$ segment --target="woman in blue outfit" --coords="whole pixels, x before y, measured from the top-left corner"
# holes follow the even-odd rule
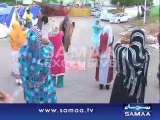
[[[53,81],[52,76],[51,78],[50,70],[52,59],[52,54],[54,49],[52,44],[47,41],[47,42],[42,41],[42,38],[41,31],[35,28],[31,28],[28,32],[28,45],[22,47],[19,54],[19,58],[20,66],[19,71],[20,69],[20,75],[23,83],[24,93],[25,99],[27,103],[56,103],[56,92],[54,88]]]
[[[101,20],[100,19],[96,19],[93,24],[92,27],[92,49],[93,55],[92,53],[91,57],[94,58],[94,56],[98,50],[98,48],[100,45],[100,35],[102,31],[103,27],[101,24]]]

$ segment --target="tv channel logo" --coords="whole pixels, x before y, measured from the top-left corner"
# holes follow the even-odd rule
[[[150,104],[124,104],[124,109],[123,107],[124,112],[124,116],[129,117],[150,117],[151,115],[152,109],[152,105]]]

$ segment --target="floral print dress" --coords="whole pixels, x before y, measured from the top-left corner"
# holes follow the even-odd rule
[[[24,96],[27,103],[56,103],[57,101],[56,97],[56,93],[53,82],[53,78],[51,77],[50,68],[52,60],[53,46],[50,42],[48,45],[43,45],[42,42],[41,32],[37,29],[33,28],[29,30],[28,35],[28,45],[21,48],[19,55],[20,69],[19,67],[21,77],[23,84],[24,92]]]

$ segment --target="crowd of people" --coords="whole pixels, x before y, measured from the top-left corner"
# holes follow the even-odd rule
[[[63,21],[59,25],[55,22],[53,20],[49,20],[42,8],[38,16],[38,21],[37,26],[33,26],[32,22],[33,16],[29,9],[27,10],[26,21],[26,27],[28,28],[23,28],[18,20],[14,22],[13,21],[12,30],[10,34],[10,39],[12,51],[12,75],[17,83],[18,84],[23,86],[24,96],[26,103],[57,103],[57,100],[55,87],[62,88],[64,87],[65,61],[64,53],[69,51],[69,48],[71,44],[71,38],[75,27],[75,23],[69,20],[69,16],[65,16]],[[121,44],[120,40],[115,44],[115,38],[113,34],[112,27],[109,25],[102,25],[100,19],[96,19],[92,26],[92,53],[91,58],[97,61],[97,63],[95,78],[98,81],[100,90],[101,90],[105,87],[108,91],[110,88],[110,83],[114,80],[113,73],[113,51],[114,51],[116,59],[116,75],[110,100],[110,103],[144,103],[145,93],[145,89],[147,85],[147,75],[150,58],[150,55],[147,49],[145,44],[146,36],[144,31],[139,29],[133,30],[130,37],[130,47],[125,47]],[[115,45],[113,50],[114,43]]]
[[[12,30],[10,35],[10,39],[12,50],[12,75],[15,79],[18,85],[22,85],[24,90],[24,96],[26,103],[56,103],[57,101],[55,87],[62,88],[64,85],[65,66],[64,51],[68,52],[71,43],[71,39],[74,28],[74,24],[70,21],[68,16],[65,16],[64,20],[59,25],[55,22],[53,20],[49,20],[41,8],[38,17],[38,22],[36,26],[33,26],[32,22],[33,20],[33,16],[29,9],[27,10],[26,21],[26,25],[22,26],[18,20],[14,21],[12,25]]]
[[[100,20],[98,19],[93,23],[92,30],[92,53],[91,58],[95,59],[96,58],[97,59],[96,76],[96,80],[99,81],[99,87],[101,91],[105,85],[107,90],[109,89],[110,83],[113,79],[113,53],[111,53],[114,51],[115,55],[116,63],[116,76],[114,82],[110,100],[110,103],[144,103],[146,87],[147,85],[147,77],[150,58],[150,55],[148,50],[145,44],[146,39],[146,35],[144,30],[138,29],[134,29],[131,34],[130,37],[130,46],[126,47],[121,44],[121,40],[118,40],[115,44],[114,49],[112,52],[112,47],[114,42],[114,37],[112,33],[112,29],[110,25],[106,25],[104,26],[102,25]],[[159,70],[157,74],[158,79],[160,78],[159,75],[160,75]],[[158,41],[160,41],[159,34],[158,36]]]

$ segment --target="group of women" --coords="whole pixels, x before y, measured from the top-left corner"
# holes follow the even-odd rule
[[[130,39],[130,43],[129,47],[124,47],[121,43],[119,39],[114,48],[115,55],[116,61],[116,75],[111,95],[110,102],[111,103],[144,103],[145,93],[145,89],[147,85],[147,75],[150,58],[150,56],[145,44],[146,36],[143,30],[137,29],[136,29],[132,31]],[[92,43],[93,53],[92,58],[97,58],[98,62],[97,61],[96,76],[96,80],[99,81],[99,88],[102,90],[105,85],[108,90],[110,82],[113,80],[113,57],[112,50],[111,50],[114,40],[114,38],[112,34],[112,30],[111,26],[107,25],[103,26],[100,20],[98,19],[93,23],[92,30]]]
[[[12,51],[12,56],[13,70],[12,75],[16,80],[17,83],[23,85],[24,92],[24,96],[27,103],[56,103],[57,101],[55,88],[54,87],[62,88],[64,85],[65,64],[64,55],[64,47],[67,52],[71,42],[71,37],[73,30],[74,26],[72,24],[69,20],[68,16],[66,16],[64,20],[61,22],[60,27],[56,24],[58,23],[51,21],[50,23],[46,16],[42,16],[42,30],[38,29],[40,25],[34,27],[29,28],[27,32],[26,29],[23,29],[18,21],[13,22],[12,29],[10,36],[11,45]],[[71,32],[67,33],[69,29]],[[50,24],[49,27],[46,25]],[[44,31],[47,30],[49,31]]]
[[[39,29],[34,27],[30,28],[27,33],[22,29],[18,21],[15,21],[12,26],[13,28],[10,35],[11,41],[12,53],[13,69],[12,76],[15,77],[18,83],[23,83],[24,93],[25,99],[27,103],[56,103],[57,101],[56,95],[55,86],[62,88],[63,86],[65,70],[64,49],[67,53],[71,42],[71,37],[73,32],[74,26],[72,22],[70,22],[68,17],[66,16],[64,20],[60,23],[60,27],[54,22],[49,23],[47,16],[42,16],[42,27],[39,23]],[[117,72],[113,87],[112,94],[111,93],[110,103],[144,103],[145,93],[145,89],[147,85],[147,73],[149,64],[150,56],[148,51],[145,45],[145,33],[139,29],[135,29],[131,34],[129,47],[125,47],[118,41],[115,46],[114,49],[116,60],[116,70]],[[112,47],[114,42],[114,38],[111,26],[107,25],[103,26],[100,20],[96,19],[92,27],[92,47],[93,53],[92,58],[96,58],[97,62],[96,73],[95,77],[98,82],[99,80],[99,87],[101,91],[105,86],[108,91],[110,83],[113,79],[113,53]],[[50,23],[51,29],[46,28]]]
[[[91,57],[97,60],[96,74],[95,77],[96,80],[99,81],[99,87],[101,91],[105,85],[107,90],[108,90],[110,86],[110,83],[113,79],[113,61],[112,46],[114,41],[114,37],[112,33],[112,29],[110,25],[106,25],[104,26],[102,25],[100,20],[98,19],[97,18],[93,24],[92,29],[92,53]]]

